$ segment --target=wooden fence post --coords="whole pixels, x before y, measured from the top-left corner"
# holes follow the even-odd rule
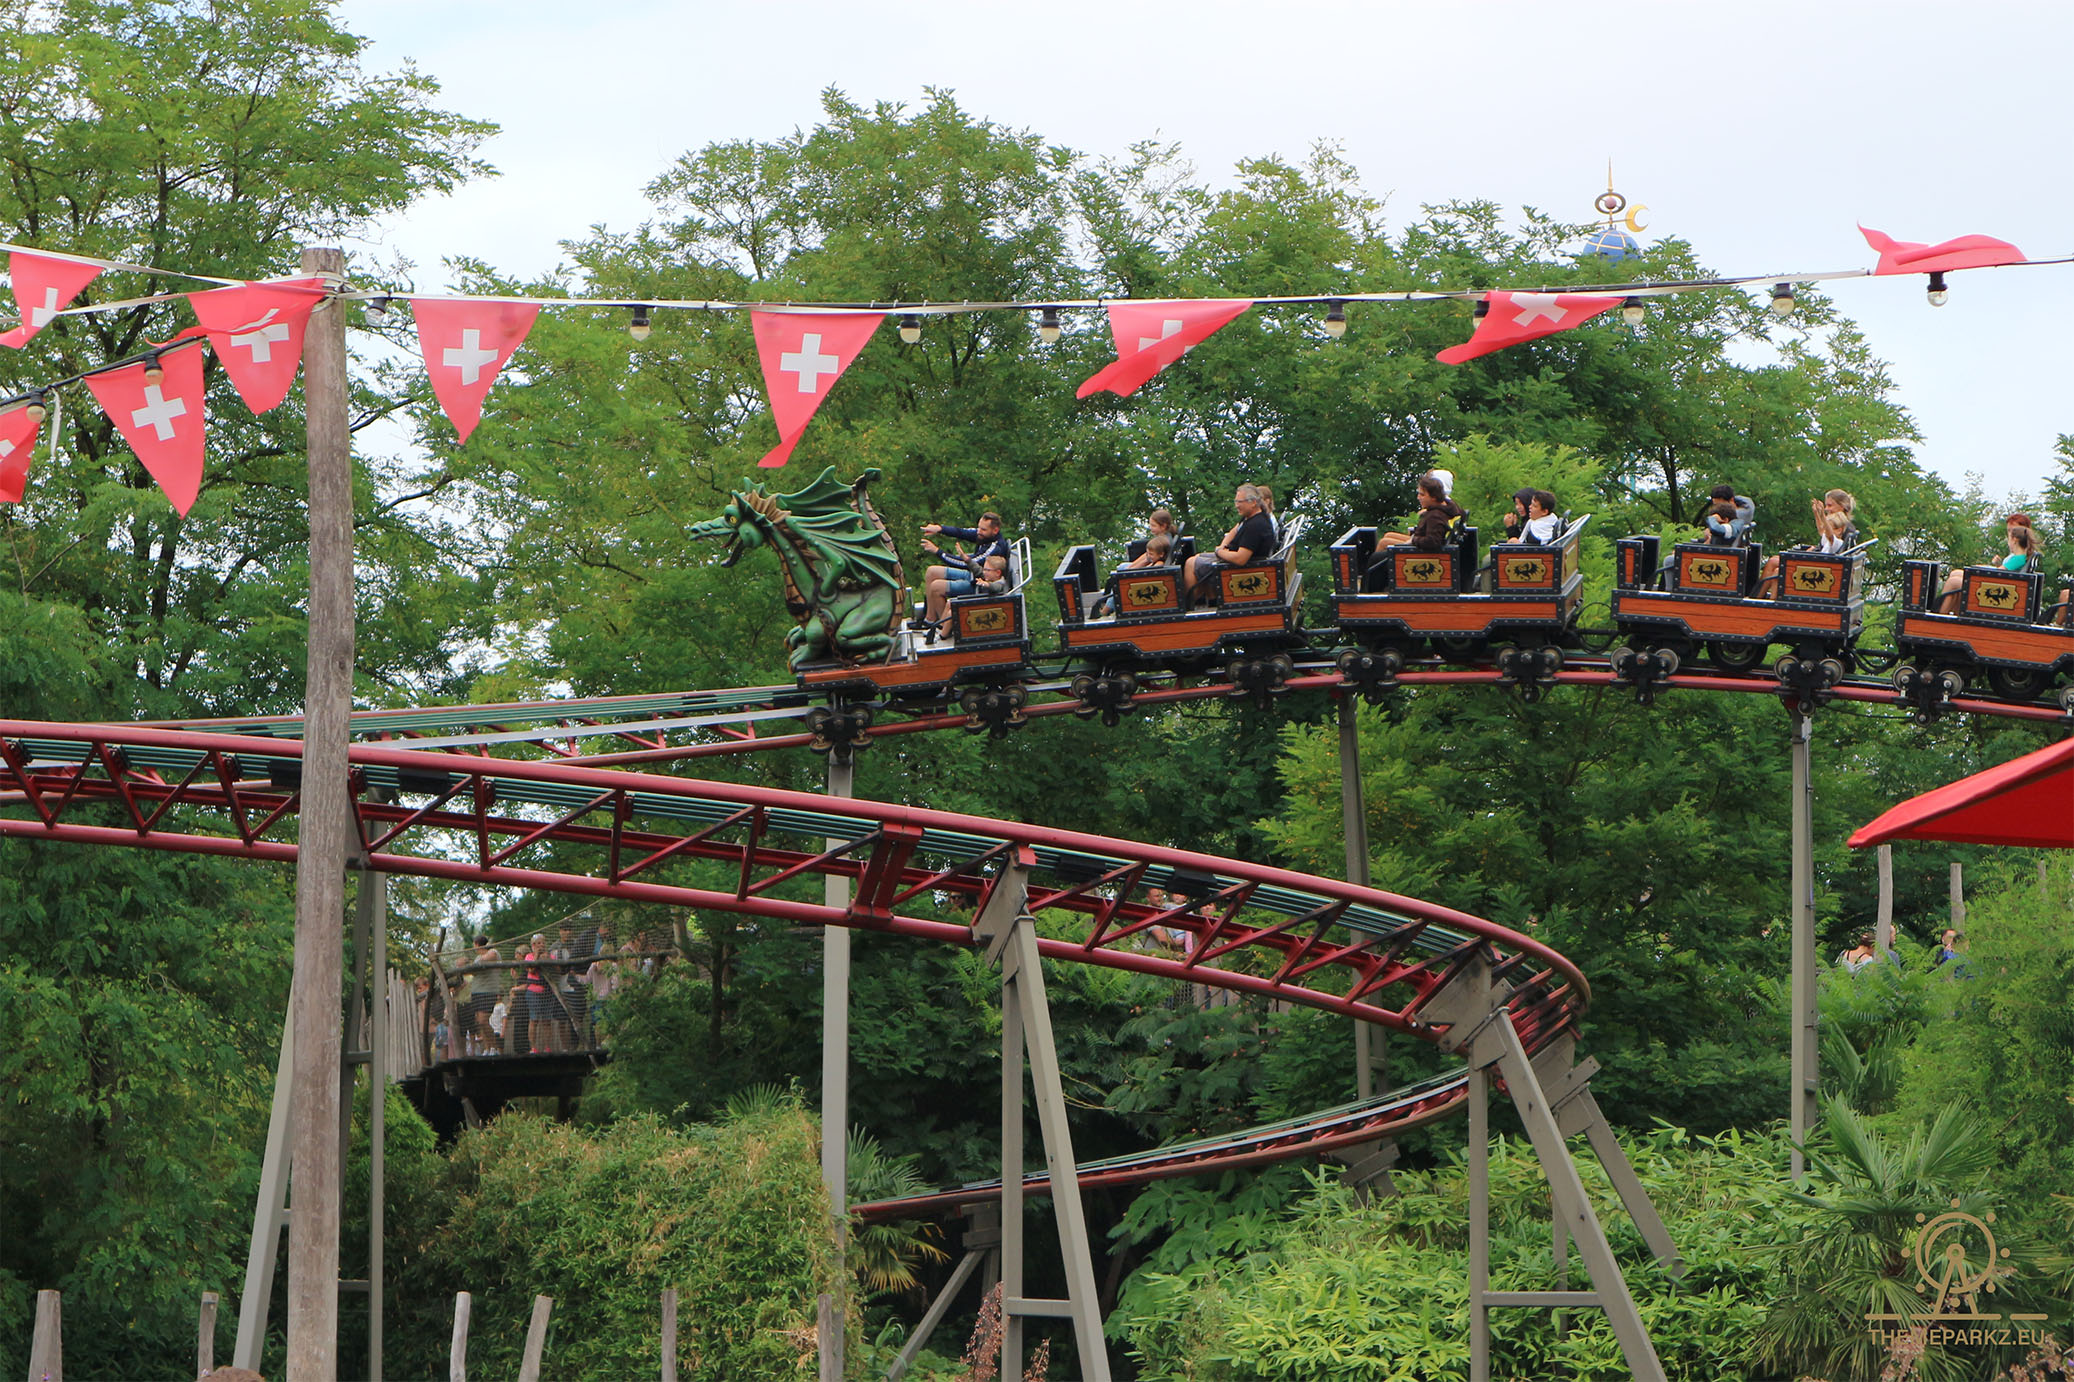
[[[449,1382],[466,1382],[466,1364],[467,1344],[472,1304],[472,1297],[468,1291],[457,1292],[455,1299],[454,1321],[450,1349]]]
[[[60,1293],[54,1290],[39,1290],[37,1296],[28,1375],[29,1382],[62,1382],[62,1355]]]
[[[536,1294],[519,1374],[519,1382],[539,1382],[546,1335],[553,1303],[551,1297]]]
[[[661,1294],[662,1319],[661,1324],[661,1363],[660,1376],[661,1382],[677,1382],[677,1292],[675,1288],[665,1288]]]
[[[214,1368],[215,1333],[219,1301],[218,1292],[204,1291],[201,1297],[198,1328],[197,1351],[197,1377],[206,1377]]]

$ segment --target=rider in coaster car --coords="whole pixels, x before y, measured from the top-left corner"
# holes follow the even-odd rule
[[[1429,473],[1418,481],[1419,519],[1410,532],[1386,532],[1380,537],[1379,546],[1407,545],[1418,551],[1437,552],[1444,548],[1452,527],[1466,516],[1463,510],[1447,497],[1446,488],[1436,475]]]

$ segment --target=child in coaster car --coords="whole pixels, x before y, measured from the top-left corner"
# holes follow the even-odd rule
[[[1124,571],[1169,565],[1173,539],[1168,532],[1156,528],[1146,540],[1143,553],[1114,572],[1102,597],[1090,611],[1089,618],[1103,617],[1115,611],[1117,579]],[[1156,511],[1155,519],[1164,511]]]

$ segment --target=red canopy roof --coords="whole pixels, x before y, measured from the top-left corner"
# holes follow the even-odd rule
[[[2074,739],[2068,739],[1900,803],[1854,834],[1848,845],[1860,849],[1894,839],[1916,839],[2029,847],[2074,848]]]

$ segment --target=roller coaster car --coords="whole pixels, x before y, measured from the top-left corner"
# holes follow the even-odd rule
[[[2014,573],[1998,567],[1964,567],[1954,614],[1935,613],[1942,590],[1942,565],[1934,561],[1911,560],[1904,563],[1901,600],[1897,615],[1896,644],[1905,662],[1894,671],[1896,687],[1907,693],[1919,679],[1937,679],[1946,698],[1964,691],[1968,677],[1982,674],[1995,694],[2013,701],[2033,701],[2062,676],[2074,675],[2074,628],[2069,627],[2069,601],[2065,589],[2057,603],[2040,607],[2044,597],[2043,578],[2037,573]],[[2074,710],[2074,686],[2062,690],[2061,702]]]
[[[1702,644],[1716,666],[1743,672],[1762,664],[1774,642],[1792,647],[1794,659],[1814,665],[1826,659],[1839,664],[1831,685],[1852,666],[1852,644],[1863,627],[1866,543],[1840,555],[1799,548],[1780,553],[1776,590],[1761,589],[1762,544],[1723,546],[1700,543],[1675,544],[1668,559],[1660,561],[1658,536],[1634,536],[1616,542],[1616,583],[1612,606],[1614,623],[1631,648],[1662,650],[1674,658],[1688,658]]]
[[[1220,566],[1197,589],[1192,608],[1183,607],[1182,568],[1194,555],[1194,538],[1183,536],[1176,545],[1180,552],[1177,565],[1118,570],[1114,575],[1114,613],[1095,614],[1104,593],[1095,546],[1085,545],[1070,549],[1052,578],[1060,616],[1059,631],[1065,650],[1109,667],[1167,666],[1224,655],[1242,656],[1300,644],[1301,577],[1291,557],[1304,523],[1296,518],[1283,527],[1281,547],[1266,561],[1240,567]]]
[[[937,629],[897,629],[885,660],[849,665],[831,663],[802,667],[797,680],[804,690],[842,696],[875,696],[897,701],[930,703],[949,700],[956,688],[965,688],[961,700],[972,701],[989,689],[1015,693],[1021,706],[1019,682],[1026,670],[1030,648],[1023,587],[1031,564],[1027,538],[1011,544],[1008,593],[1000,595],[966,595],[949,600],[947,617]]]
[[[1338,627],[1368,648],[1396,651],[1400,658],[1418,654],[1422,640],[1430,640],[1438,653],[1453,658],[1472,657],[1501,642],[1552,649],[1563,642],[1575,623],[1581,607],[1582,576],[1578,568],[1578,543],[1592,516],[1588,514],[1571,524],[1553,544],[1493,543],[1487,562],[1478,562],[1478,529],[1464,525],[1442,550],[1430,553],[1405,546],[1378,547],[1375,527],[1351,527],[1331,548],[1334,577],[1333,611]]]

